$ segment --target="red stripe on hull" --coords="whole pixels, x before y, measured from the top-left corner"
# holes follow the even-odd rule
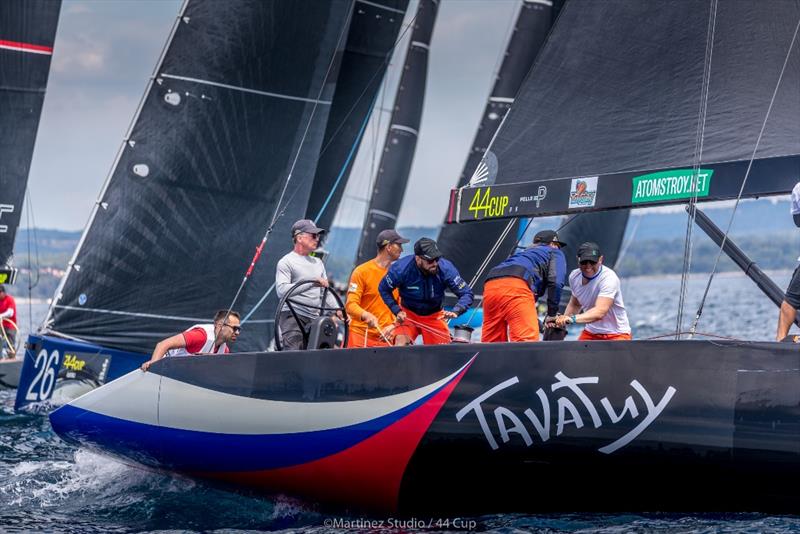
[[[268,490],[300,496],[319,502],[339,504],[379,512],[393,512],[397,509],[400,487],[408,462],[433,421],[473,362],[471,362],[454,379],[420,407],[401,419],[369,438],[350,448],[333,455],[301,465],[277,469],[242,473],[196,473],[197,475]]]

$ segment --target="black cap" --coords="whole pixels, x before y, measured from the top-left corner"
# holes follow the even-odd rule
[[[577,251],[578,261],[592,261],[597,262],[602,255],[599,245],[593,242],[586,242],[581,244]]]
[[[537,233],[534,237],[533,244],[544,244],[557,243],[561,247],[566,247],[567,244],[558,240],[558,236],[556,231],[552,230],[542,230]]]
[[[403,238],[398,232],[393,229],[387,229],[382,231],[378,234],[376,239],[376,243],[378,247],[382,247],[387,245],[391,243],[396,243],[400,244],[409,243],[409,239]]]
[[[308,219],[305,219],[296,221],[293,225],[291,229],[292,237],[294,237],[300,233],[318,234],[325,233],[325,230],[317,227],[314,222]]]
[[[444,256],[438,248],[436,241],[432,240],[433,239],[423,237],[414,244],[414,251],[415,255],[419,256],[429,261],[435,260]]]

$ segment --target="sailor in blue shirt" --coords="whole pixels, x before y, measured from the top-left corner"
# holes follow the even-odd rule
[[[561,249],[565,244],[559,241],[557,233],[551,230],[542,230],[535,235],[532,246],[514,254],[488,272],[484,287],[483,300],[484,314],[481,341],[486,342],[527,341],[539,341],[539,326],[535,300],[547,293],[548,316],[557,316],[562,290],[566,276],[566,260]]]
[[[379,285],[379,291],[383,300],[392,312],[396,315],[399,326],[395,329],[395,345],[409,345],[421,334],[425,344],[441,344],[450,342],[450,333],[444,319],[454,318],[463,313],[471,306],[474,298],[472,290],[459,274],[454,265],[443,257],[435,241],[428,238],[422,238],[414,244],[415,255],[401,258],[393,264]],[[442,311],[445,289],[450,289],[459,298],[452,311]],[[398,304],[391,292],[397,288],[402,304]]]

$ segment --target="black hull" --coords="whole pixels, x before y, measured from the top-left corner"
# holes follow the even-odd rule
[[[313,501],[358,509],[432,515],[570,511],[749,511],[797,513],[800,469],[800,352],[791,344],[690,341],[633,341],[455,345],[426,347],[244,354],[227,357],[174,358],[153,366],[149,380],[160,374],[160,426],[128,422],[124,413],[96,416],[91,393],[51,415],[54,429],[67,439],[142,463],[268,491],[292,493]],[[402,416],[328,430],[302,446],[321,449],[308,461],[293,458],[302,447],[260,449],[250,462],[246,456],[252,431],[231,432],[232,421],[225,421],[225,455],[220,456],[202,432],[195,433],[193,458],[186,458],[186,429],[201,411],[210,425],[212,405],[166,406],[164,378],[183,391],[197,388],[255,404],[265,400],[287,402],[312,410],[333,402],[382,400],[442,383],[432,394],[400,411]],[[96,390],[98,400],[130,394],[139,378],[130,375]],[[344,440],[362,432],[346,449],[325,440]],[[229,417],[252,422],[241,410]],[[259,428],[261,433],[274,436],[275,429]],[[370,449],[382,435],[391,438]],[[584,381],[569,388],[569,379]],[[167,408],[175,413],[164,423]],[[407,456],[400,449],[410,440]]]

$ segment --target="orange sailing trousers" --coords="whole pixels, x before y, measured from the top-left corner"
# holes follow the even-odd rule
[[[381,339],[375,340],[373,336],[365,335],[365,332],[361,332],[351,328],[348,335],[348,342],[347,347],[350,348],[377,347],[382,347],[391,346],[391,344]],[[374,332],[377,330],[371,328],[369,331]]]
[[[483,300],[484,316],[482,329],[481,342],[500,342],[539,341],[539,328],[535,297],[527,283],[521,279],[513,277],[504,277],[487,281],[484,286]]]
[[[451,336],[447,325],[442,318],[441,312],[434,313],[430,315],[424,316],[418,315],[405,308],[401,305],[402,311],[406,312],[407,320],[403,323],[394,329],[395,338],[398,336],[408,336],[413,341],[421,334],[423,338],[423,343],[427,345],[431,344],[447,344],[451,342]]]
[[[629,340],[633,339],[630,333],[599,334],[595,333],[591,333],[584,329],[577,340],[609,340],[614,341]]]

